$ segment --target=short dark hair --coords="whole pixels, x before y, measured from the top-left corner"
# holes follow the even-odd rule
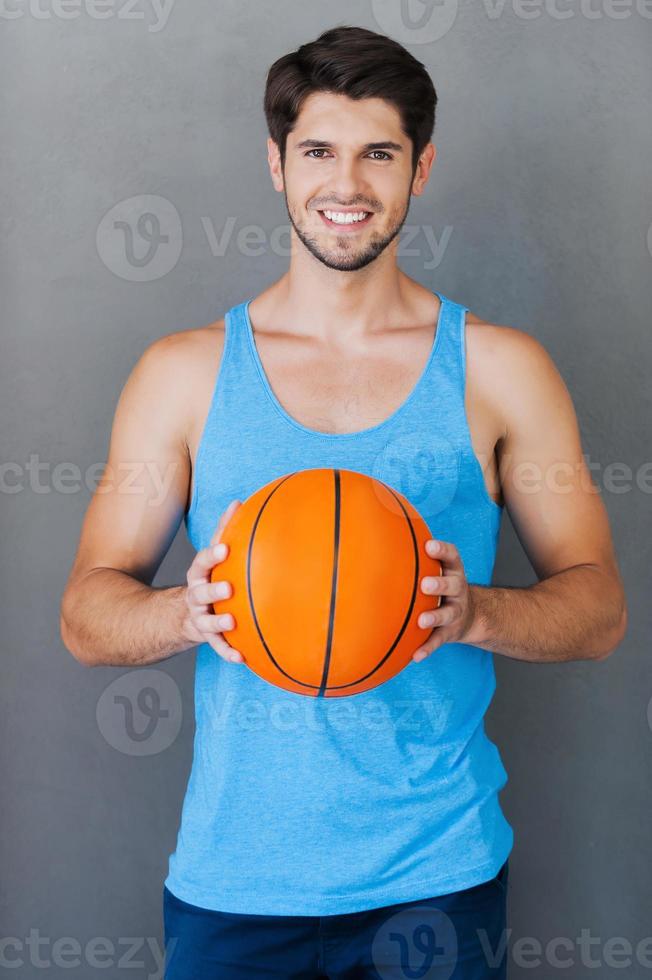
[[[342,25],[327,30],[316,39],[281,57],[272,65],[268,73],[264,98],[264,109],[270,136],[280,149],[281,161],[285,162],[287,136],[292,131],[304,101],[310,94],[320,91],[342,94],[354,99],[381,98],[394,105],[400,114],[402,129],[413,143],[412,164],[414,173],[422,151],[430,140],[434,129],[437,97],[433,83],[425,67],[395,40],[362,27]]]

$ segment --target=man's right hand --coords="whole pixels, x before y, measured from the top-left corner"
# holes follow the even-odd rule
[[[232,593],[230,582],[222,581],[211,582],[211,572],[214,566],[225,560],[229,547],[220,541],[220,537],[229,520],[241,502],[235,499],[229,505],[222,515],[209,546],[198,551],[187,573],[187,586],[184,593],[187,609],[187,613],[183,629],[191,643],[209,643],[216,653],[229,662],[242,663],[243,658],[240,652],[231,647],[222,634],[222,630],[234,628],[235,624],[232,614],[214,614],[212,603],[219,599],[228,598]]]

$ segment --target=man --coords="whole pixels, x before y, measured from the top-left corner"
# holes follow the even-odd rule
[[[408,976],[397,967],[422,968],[427,954],[447,978],[504,977],[507,869],[514,836],[497,800],[508,776],[482,722],[495,688],[492,652],[534,663],[604,659],[618,646],[626,630],[626,604],[604,507],[585,466],[572,400],[550,357],[537,341],[519,329],[486,323],[459,304],[409,278],[397,266],[398,237],[412,196],[423,194],[434,160],[435,89],[424,67],[393,40],[360,28],[338,27],[275,62],[269,73],[265,95],[270,172],[275,190],[284,193],[293,233],[288,272],[258,296],[233,307],[214,324],[165,336],[146,349],[123,389],[114,420],[106,475],[91,502],[62,604],[61,636],[73,655],[84,665],[148,665],[197,645],[195,753],[177,843],[164,889],[168,978]],[[219,535],[241,500],[279,475],[316,466],[353,469],[383,479],[411,498],[434,534],[426,549],[442,561],[443,575],[419,583],[433,598],[433,613],[422,614],[423,643],[408,666],[388,682],[351,698],[310,698],[275,688],[249,670],[223,636],[234,618],[212,614],[212,601],[231,595],[229,582],[210,583],[210,569],[225,558]],[[490,583],[504,505],[540,581],[528,588],[493,588]],[[184,516],[196,554],[183,586],[154,589],[150,584]],[[122,493],[113,476],[125,461],[150,461],[137,471],[137,490]],[[167,490],[150,477],[152,461]],[[437,942],[424,946],[424,927]]]

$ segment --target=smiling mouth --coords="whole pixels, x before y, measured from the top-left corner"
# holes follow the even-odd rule
[[[355,212],[339,212],[329,209],[325,209],[318,212],[324,224],[330,228],[340,231],[349,232],[362,228],[369,224],[373,216],[373,212],[369,212],[362,210]]]

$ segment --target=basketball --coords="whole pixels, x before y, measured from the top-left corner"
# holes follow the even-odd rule
[[[442,596],[425,595],[419,586],[423,575],[441,575],[441,563],[425,553],[425,542],[433,536],[415,507],[399,491],[368,475],[345,469],[313,468],[281,476],[254,492],[236,509],[219,538],[228,545],[228,556],[211,570],[211,581],[226,580],[232,585],[232,596],[213,602],[214,613],[232,613],[236,625],[222,634],[241,653],[247,666],[264,680],[288,691],[314,697],[340,697],[369,691],[398,674],[433,629],[418,626],[419,615],[440,605]]]

